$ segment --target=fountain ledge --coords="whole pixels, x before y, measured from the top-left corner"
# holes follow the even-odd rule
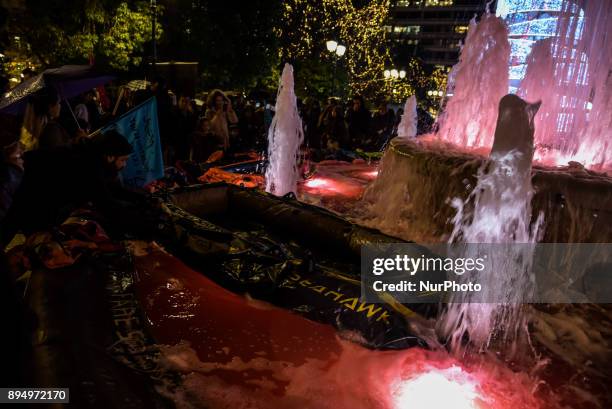
[[[451,233],[452,225],[449,221],[456,212],[449,203],[451,198],[465,199],[475,185],[478,170],[487,159],[487,151],[475,152],[461,151],[451,145],[441,142],[394,139],[386,151],[380,166],[378,179],[366,192],[364,198],[371,201],[392,196],[390,185],[402,182],[406,200],[396,200],[399,204],[390,204],[397,207],[388,213],[398,217],[408,229],[406,235],[434,242],[445,239]],[[532,182],[535,192],[532,203],[534,217],[540,212],[544,213],[545,226],[541,242],[612,242],[612,177],[591,171],[573,163],[569,167],[546,167],[534,163]]]

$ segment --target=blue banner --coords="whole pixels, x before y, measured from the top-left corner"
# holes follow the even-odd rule
[[[127,141],[131,144],[134,150],[121,174],[122,181],[125,187],[139,188],[154,180],[161,178],[164,174],[164,170],[157,113],[157,104],[154,97],[127,112],[102,129],[103,133],[113,128],[126,137]]]

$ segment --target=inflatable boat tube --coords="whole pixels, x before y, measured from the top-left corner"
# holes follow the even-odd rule
[[[25,301],[32,319],[32,343],[26,381],[27,386],[41,388],[69,388],[70,408],[124,408],[128,409],[169,408],[174,406],[162,398],[155,391],[152,379],[159,378],[161,371],[157,366],[152,348],[153,342],[144,327],[139,303],[132,287],[133,267],[129,256],[116,254],[83,260],[70,267],[52,270],[42,268],[33,270],[26,294]],[[65,407],[61,404],[51,405],[33,405],[43,407]]]
[[[366,346],[379,349],[397,349],[427,345],[413,330],[412,323],[435,317],[437,304],[418,304],[402,305],[389,296],[379,303],[361,302],[360,267],[361,246],[370,243],[394,243],[402,240],[356,225],[320,208],[298,202],[289,198],[279,198],[266,193],[224,184],[217,184],[177,189],[161,196],[162,206],[168,217],[163,232],[166,246],[175,251],[194,268],[222,285],[291,310],[316,321],[329,324]]]

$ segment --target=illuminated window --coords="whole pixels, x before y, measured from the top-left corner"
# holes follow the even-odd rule
[[[460,26],[455,26],[454,32],[455,31],[456,33],[465,34],[468,30],[468,26],[466,25],[462,25]]]
[[[392,30],[396,33],[401,33],[416,34],[420,32],[420,26],[395,26]]]
[[[416,34],[420,32],[421,27],[419,26],[409,26],[407,27],[408,31],[407,32],[409,33]]]
[[[422,5],[422,4],[424,0],[398,0],[393,3],[395,7],[401,7],[418,6]]]
[[[438,6],[436,7],[445,6],[449,6],[453,5],[453,1],[451,0],[425,0],[425,6],[429,7],[432,6]]]

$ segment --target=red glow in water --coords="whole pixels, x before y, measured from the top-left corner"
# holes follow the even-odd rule
[[[161,365],[183,375],[181,385],[172,393],[178,408],[251,409],[496,409],[538,409],[543,408],[533,395],[535,382],[525,373],[513,372],[500,363],[485,356],[472,363],[460,362],[443,351],[430,351],[419,348],[385,351],[370,350],[338,337],[333,327],[308,320],[298,315],[263,302],[245,298],[220,287],[202,274],[191,269],[155,245],[135,243],[132,248],[138,273],[137,293],[148,319],[151,331],[160,344],[162,357]]]
[[[326,187],[330,185],[330,182],[325,179],[321,178],[314,178],[307,180],[304,184],[306,187],[311,188],[317,188]]]
[[[374,170],[372,171],[367,171],[362,173],[362,177],[363,176],[370,179],[375,179],[378,175],[378,170]]]
[[[409,379],[404,380],[398,384],[394,393],[394,409],[420,409],[443,408],[466,409],[478,409],[483,407],[477,402],[483,400],[477,390],[478,384],[476,380],[456,365],[445,369],[433,369],[429,372],[421,373]]]
[[[308,193],[315,194],[319,196],[338,196],[355,198],[360,196],[363,190],[363,186],[354,183],[350,183],[350,180],[344,180],[325,177],[314,177],[303,182],[303,187]]]

